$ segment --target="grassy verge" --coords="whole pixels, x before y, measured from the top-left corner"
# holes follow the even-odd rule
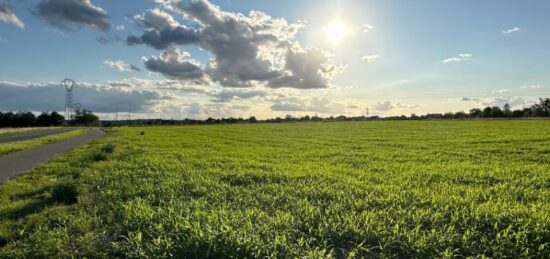
[[[0,128],[0,137],[4,137],[20,135],[35,132],[47,130],[56,129],[60,127],[37,127],[35,128]]]
[[[71,131],[47,136],[33,139],[29,140],[12,142],[8,143],[0,143],[0,155],[3,155],[23,150],[31,149],[40,146],[60,141],[65,140],[83,135],[87,132],[87,129],[78,129]]]
[[[428,122],[314,123],[126,128],[116,129],[99,139],[0,187],[0,257],[109,257],[194,258],[247,257],[372,258],[385,257],[418,258],[450,257],[550,258],[550,121],[438,121]]]

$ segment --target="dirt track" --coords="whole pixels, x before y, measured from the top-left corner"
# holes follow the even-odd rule
[[[90,142],[105,133],[99,129],[94,128],[82,136],[59,142],[42,146],[32,149],[9,154],[4,156],[0,156],[0,183],[3,183],[12,178],[21,175],[40,164],[48,161],[59,155],[74,149]]]

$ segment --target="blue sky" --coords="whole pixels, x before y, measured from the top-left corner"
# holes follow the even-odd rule
[[[260,11],[272,17],[267,21],[235,18],[237,23],[248,24],[252,21],[265,24],[282,18],[288,23],[266,32],[281,38],[277,43],[290,44],[294,47],[273,47],[270,42],[260,43],[244,35],[233,40],[251,40],[249,51],[258,48],[267,53],[265,57],[243,60],[230,52],[242,49],[234,47],[246,42],[228,42],[234,49],[218,44],[225,31],[215,30],[215,23],[210,21],[199,23],[188,16],[197,10],[178,6],[194,7],[190,1],[117,0],[67,0],[61,5],[54,5],[58,0],[0,1],[9,10],[0,13],[0,109],[50,110],[59,109],[58,98],[63,92],[54,88],[55,83],[67,77],[74,79],[83,86],[76,100],[107,118],[112,117],[113,110],[132,102],[129,108],[145,117],[179,118],[192,117],[251,116],[265,117],[319,113],[326,116],[339,114],[360,115],[368,108],[371,114],[389,115],[467,110],[473,107],[510,103],[516,107],[550,95],[550,25],[548,1],[358,1],[241,1],[231,0],[206,2],[214,14],[235,17],[241,12],[247,18],[250,11]],[[128,36],[140,36],[155,29],[143,25],[148,18],[135,17],[154,9],[173,18],[172,28],[213,29],[210,34],[201,32],[192,43],[170,42],[160,48],[145,41],[129,46]],[[75,8],[75,20],[56,14],[62,8]],[[300,73],[287,65],[290,56],[298,68],[315,67]],[[79,19],[79,12],[85,15],[86,8],[91,8],[96,16]],[[293,25],[300,27],[298,32],[282,34],[280,30],[290,29]],[[36,98],[50,98],[53,104],[35,102]],[[226,61],[245,65],[221,67]],[[109,39],[108,43],[99,43],[100,38]],[[33,98],[28,97],[29,92],[37,91]],[[48,5],[55,6],[55,11],[47,10]],[[55,90],[44,92],[41,88],[51,88]],[[291,56],[292,51],[305,55]],[[272,66],[261,68],[266,61]],[[101,28],[107,22],[110,29]],[[209,64],[217,69],[206,69]],[[41,5],[43,15],[38,14]]]

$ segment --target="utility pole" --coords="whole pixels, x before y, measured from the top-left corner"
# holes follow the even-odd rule
[[[74,80],[70,79],[66,79],[61,82],[61,86],[65,88],[66,89],[65,104],[65,120],[67,121],[71,121],[73,116],[74,111],[73,96],[73,91],[76,86],[76,84]]]

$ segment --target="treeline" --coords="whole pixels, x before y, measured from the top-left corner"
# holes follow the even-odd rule
[[[550,117],[550,98],[541,99],[541,98],[538,103],[526,108],[514,110],[512,110],[509,104],[505,104],[502,108],[497,106],[488,106],[482,109],[478,108],[471,109],[468,114],[462,111],[453,113],[452,112],[441,114],[430,114],[419,116],[411,115],[412,118],[437,119],[454,119],[477,118],[518,118],[541,117]]]
[[[54,111],[50,113],[48,112],[44,112],[37,116],[34,113],[21,111],[16,113],[12,112],[0,112],[0,128],[5,127],[42,127],[61,126],[65,124],[72,126],[96,126],[99,122],[99,117],[98,117],[90,111],[84,109],[75,111],[75,114],[70,121],[65,121],[64,116]]]
[[[63,116],[58,113],[54,111],[50,113],[44,112],[37,116],[31,112],[16,112],[18,113],[10,112],[0,112],[0,127],[38,127],[59,126],[63,125],[65,120]]]

